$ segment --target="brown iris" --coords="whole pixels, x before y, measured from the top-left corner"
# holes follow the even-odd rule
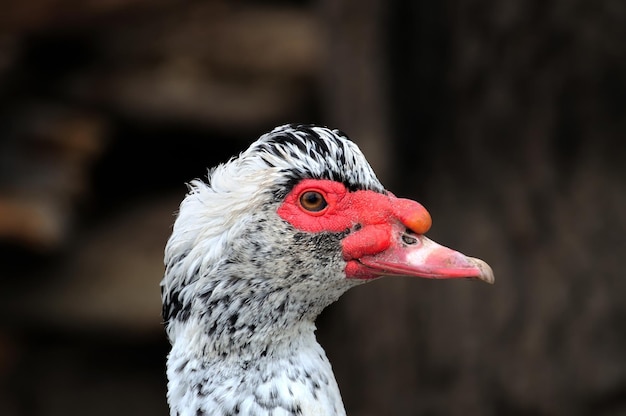
[[[314,191],[307,191],[300,195],[300,205],[306,210],[312,212],[319,212],[327,207],[327,203],[324,197],[320,192]]]

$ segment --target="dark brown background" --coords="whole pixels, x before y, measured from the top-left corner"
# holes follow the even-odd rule
[[[626,415],[626,3],[620,0],[311,1],[27,0],[3,2],[0,26],[0,415],[166,415],[164,363],[168,346],[161,327],[158,285],[162,272],[162,251],[187,180],[205,175],[206,168],[233,155],[271,127],[286,122],[316,122],[344,129],[362,148],[386,185],[397,194],[414,198],[426,205],[435,220],[430,237],[488,261],[496,272],[496,286],[464,281],[382,280],[351,291],[320,317],[318,335],[332,361],[349,415]]]

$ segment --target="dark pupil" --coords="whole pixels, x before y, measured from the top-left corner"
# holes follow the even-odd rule
[[[305,198],[307,205],[316,205],[320,200],[320,195],[315,193],[309,192],[305,194]]]
[[[318,211],[324,208],[326,204],[323,198],[319,193],[315,192],[307,192],[302,195],[301,203],[304,207],[309,210],[314,211]]]

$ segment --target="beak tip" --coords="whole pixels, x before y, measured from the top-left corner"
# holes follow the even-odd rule
[[[490,284],[495,284],[495,277],[492,268],[484,261],[480,259],[476,258],[470,258],[471,262],[481,271],[475,278],[483,281]]]

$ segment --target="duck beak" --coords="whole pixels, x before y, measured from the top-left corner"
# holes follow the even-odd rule
[[[359,223],[361,227],[351,233],[342,240],[342,250],[344,259],[347,263],[345,271],[348,278],[369,279],[385,276],[411,276],[435,279],[470,278],[492,283],[495,281],[493,272],[489,265],[480,259],[470,257],[432,241],[423,235],[430,229],[432,223],[430,215],[422,205],[412,200],[399,198],[392,195],[368,194],[355,193],[353,198],[359,197],[370,205],[356,199],[353,204],[361,204]]]
[[[493,272],[490,266],[482,260],[466,256],[459,252],[443,246],[422,235],[418,235],[402,233],[398,241],[392,241],[388,248],[374,255],[365,255],[358,259],[359,263],[365,267],[372,274],[378,276],[410,276],[434,279],[469,278],[481,280],[491,284],[495,281]]]

